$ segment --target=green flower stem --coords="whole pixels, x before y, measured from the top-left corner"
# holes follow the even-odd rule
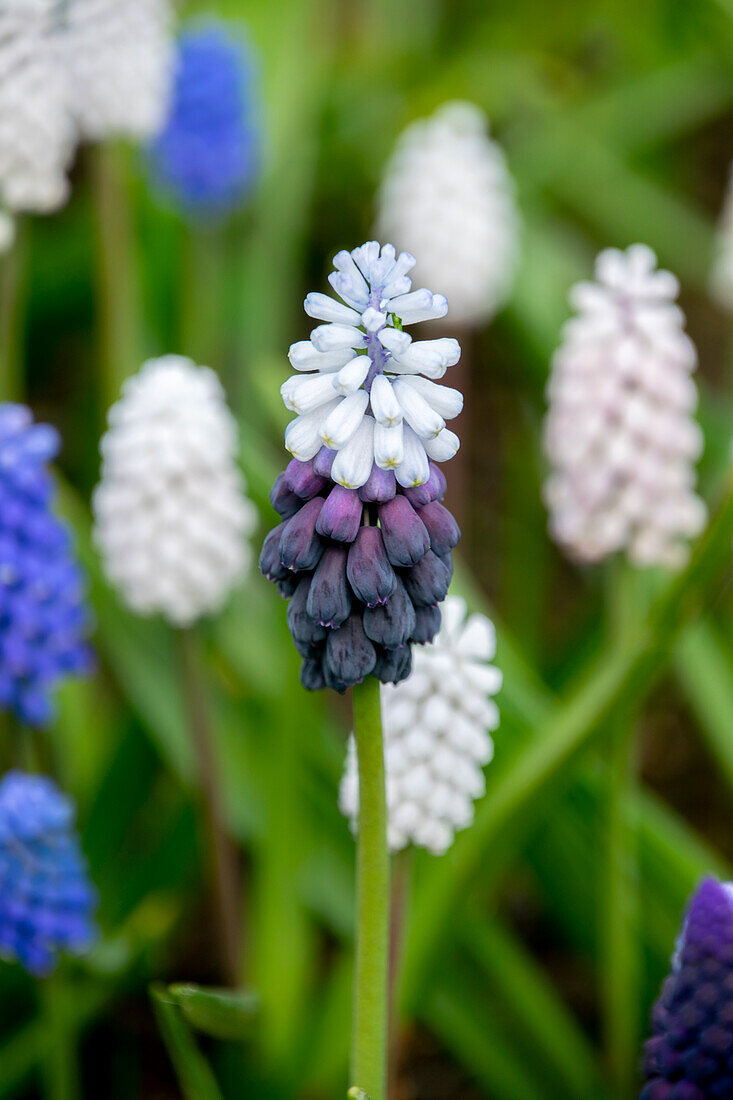
[[[27,218],[19,218],[17,222],[16,239],[10,250],[0,258],[0,400],[22,400],[24,387],[23,367],[28,279],[29,226]]]
[[[381,718],[380,685],[374,677],[368,677],[353,689],[354,729],[357,747],[359,780],[359,822],[357,848],[357,938],[351,1078],[356,1088],[365,1091],[372,1100],[385,1100],[387,1069],[388,961],[390,899],[389,892],[389,857],[387,847],[387,820],[384,753]]]
[[[38,983],[42,1006],[43,1031],[45,1042],[45,1056],[43,1064],[43,1080],[44,1096],[49,1100],[76,1100],[80,1094],[77,1054],[73,1025],[69,1026],[69,1002],[71,994],[60,974],[56,973]]]
[[[130,205],[126,158],[128,150],[106,143],[90,149],[92,183],[95,207],[97,236],[97,314],[99,318],[100,382],[100,402],[104,413],[117,398],[123,381],[139,368],[141,322],[139,292],[138,263]]]
[[[636,708],[632,706],[618,714],[609,726],[607,742],[603,750],[605,769],[605,812],[603,822],[603,882],[601,892],[601,994],[605,1056],[611,1095],[618,1100],[631,1100],[638,1091],[637,1067],[640,1045],[640,1021],[639,1017],[641,961],[639,955],[639,882],[637,825],[633,809],[637,801]],[[620,647],[631,643],[639,612],[645,606],[644,575],[620,561],[611,564],[607,601],[610,641]]]
[[[210,864],[209,868],[214,892],[215,913],[223,977],[231,986],[236,987],[239,982],[240,946],[239,941],[239,891],[236,853],[224,827],[222,801],[206,700],[200,672],[201,656],[193,629],[177,631],[180,650],[182,685],[187,716],[201,791],[201,811]]]
[[[730,567],[733,532],[733,486],[730,478],[721,504],[695,548],[687,568],[655,598],[648,615],[640,618],[628,645],[606,645],[572,689],[564,694],[534,728],[531,738],[512,754],[497,760],[487,776],[487,794],[479,805],[473,826],[459,837],[448,856],[443,858],[415,896],[410,932],[401,982],[403,1010],[409,1010],[420,1002],[431,960],[450,923],[450,917],[458,898],[480,871],[485,875],[489,851],[506,858],[508,844],[518,844],[546,806],[547,789],[570,781],[574,771],[568,765],[607,728],[608,721],[626,707],[644,698],[667,660],[680,630],[694,619],[704,607],[713,584],[720,584],[724,569]]]

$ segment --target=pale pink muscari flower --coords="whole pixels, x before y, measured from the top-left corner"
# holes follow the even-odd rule
[[[623,550],[634,565],[680,567],[688,556],[688,541],[703,530],[707,510],[696,492],[695,465],[703,449],[703,435],[694,417],[698,394],[691,375],[696,365],[696,349],[684,331],[684,315],[674,302],[679,286],[673,274],[656,268],[656,257],[648,246],[637,244],[623,252],[612,248],[598,254],[595,282],[578,283],[571,292],[571,302],[578,314],[565,325],[562,344],[554,357],[548,391],[549,406],[545,427],[545,450],[552,470],[544,487],[552,535],[572,557],[584,562],[598,561]]]

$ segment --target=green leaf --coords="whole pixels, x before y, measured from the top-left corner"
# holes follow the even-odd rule
[[[181,1089],[186,1100],[224,1100],[212,1071],[196,1044],[178,1003],[161,983],[153,983],[150,987],[150,993],[157,1022],[177,1076]]]
[[[207,988],[192,984],[173,984],[168,987],[168,995],[179,1007],[187,1022],[197,1030],[218,1039],[238,1041],[251,1038],[255,1029],[260,1009],[260,999],[257,993],[251,990],[232,990]]]

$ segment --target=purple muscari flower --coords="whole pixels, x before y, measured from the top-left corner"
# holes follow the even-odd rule
[[[402,326],[443,315],[448,305],[442,297],[423,289],[411,292],[408,274],[414,258],[371,242],[361,248],[337,255],[332,283],[343,302],[315,293],[306,298],[306,313],[326,323],[315,329],[310,340],[292,346],[289,358],[298,373],[282,386],[285,404],[298,414],[286,431],[286,446],[295,457],[274,484],[270,500],[283,521],[267,535],[259,562],[262,571],[289,601],[288,622],[297,649],[303,658],[301,681],[311,691],[327,686],[340,692],[371,675],[386,683],[407,679],[412,668],[412,645],[431,642],[442,624],[438,605],[445,597],[453,570],[451,551],[461,537],[457,523],[441,503],[447,485],[437,463],[453,456],[459,441],[443,422],[460,411],[462,395],[436,383],[461,354],[456,341],[442,339],[413,342]]]
[[[59,678],[88,670],[91,657],[85,638],[89,625],[83,577],[73,557],[69,534],[51,510],[55,490],[46,464],[57,454],[60,445],[56,431],[47,425],[34,425],[30,411],[20,404],[0,403],[0,710],[13,711],[22,722],[36,726],[47,724],[52,715],[51,693]]]
[[[225,23],[213,22],[188,29],[180,38],[171,104],[166,124],[150,146],[151,171],[155,179],[185,209],[194,213],[226,212],[240,204],[255,182],[259,166],[259,134],[255,119],[256,104],[252,86],[252,64],[247,48]]]
[[[90,947],[95,937],[93,917],[96,895],[88,880],[87,869],[73,825],[74,812],[71,803],[49,778],[12,771],[0,779],[0,955],[18,962],[34,975],[42,975],[52,971],[58,951],[82,952]]]
[[[645,1043],[644,1060],[645,1083],[639,1100],[720,1100],[733,1096],[733,884],[722,884],[709,877],[704,880],[691,900],[673,960],[671,975],[666,979],[652,1013],[653,1036]]]

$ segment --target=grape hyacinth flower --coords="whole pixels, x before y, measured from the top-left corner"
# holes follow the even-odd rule
[[[644,1061],[645,1082],[639,1100],[722,1100],[733,1096],[733,883],[722,884],[709,877],[703,881],[691,900],[674,956],[671,973],[665,982],[652,1014],[653,1035],[645,1044]]]
[[[246,46],[223,22],[195,25],[182,35],[179,42],[171,104],[167,120],[151,145],[150,154],[153,175],[164,190],[168,191],[183,209],[200,214],[224,212],[234,207],[245,197],[256,177],[259,156],[253,85],[253,66]]]
[[[12,211],[49,213],[61,207],[68,197],[69,187],[66,173],[75,149],[76,132],[70,109],[68,75],[59,55],[55,34],[58,11],[56,0],[11,0],[0,6],[0,203]]]
[[[412,675],[400,685],[382,687],[388,817],[388,845],[394,853],[411,843],[439,856],[451,846],[456,832],[470,825],[474,815],[474,801],[485,792],[483,768],[493,757],[493,743],[488,731],[497,729],[500,714],[492,697],[501,687],[502,675],[490,662],[496,653],[494,626],[487,617],[477,612],[466,618],[466,603],[461,597],[449,595],[444,602],[441,628],[434,642],[416,650]],[[345,773],[341,784],[340,807],[357,831],[359,800],[356,748],[353,736],[349,742]]]
[[[46,724],[52,716],[51,694],[56,683],[65,676],[88,671],[91,655],[85,639],[90,625],[82,575],[73,555],[69,533],[52,511],[54,487],[46,464],[58,454],[60,442],[54,428],[33,423],[31,411],[22,405],[0,402],[0,709],[14,712],[20,721],[34,727]]]
[[[460,442],[444,423],[462,409],[461,393],[436,383],[461,356],[457,341],[446,338],[413,342],[402,326],[445,315],[447,300],[427,290],[411,291],[412,256],[371,241],[352,252],[339,252],[329,280],[342,302],[314,292],[304,300],[307,314],[325,323],[315,328],[309,340],[293,344],[288,357],[298,372],[281,387],[285,405],[297,414],[285,432],[286,447],[295,456],[273,487],[271,502],[283,521],[267,535],[260,560],[261,570],[289,600],[288,625],[303,662],[302,681],[311,690],[327,686],[341,692],[372,674],[383,682],[397,682],[408,677],[412,663],[411,643],[430,642],[441,625],[439,605],[445,597],[452,574],[452,550],[460,538],[459,526],[441,503],[447,484],[437,463],[454,456]]]
[[[554,358],[548,391],[549,407],[545,428],[545,448],[552,470],[544,488],[552,535],[575,559],[590,563],[624,550],[634,565],[680,567],[688,557],[687,541],[703,530],[707,512],[695,489],[695,464],[703,449],[703,436],[694,416],[698,396],[691,374],[696,365],[696,351],[683,329],[684,316],[674,301],[678,292],[678,281],[667,271],[657,270],[655,254],[645,245],[634,245],[624,252],[611,248],[600,253],[596,262],[596,281],[579,283],[571,291],[571,302],[579,314],[566,324],[562,345]]]
[[[64,61],[69,75],[72,110],[82,136],[90,141],[117,136],[145,139],[152,137],[163,123],[168,105],[174,56],[172,31],[173,11],[172,0],[76,0],[66,0],[61,41]]]
[[[236,462],[238,438],[236,423],[226,405],[223,389],[215,373],[183,357],[171,355],[145,362],[139,373],[125,382],[121,399],[108,412],[108,431],[101,441],[102,465],[101,480],[93,495],[94,535],[108,576],[133,612],[141,614],[161,613],[173,626],[188,626],[205,614],[219,609],[248,567],[251,552],[247,540],[257,522],[254,507],[245,495],[245,482]]]
[[[463,101],[444,104],[432,117],[411,123],[403,133],[386,168],[378,198],[378,234],[413,252],[418,259],[416,277],[428,285],[440,284],[450,302],[452,323],[474,327],[485,324],[506,301],[517,264],[519,249],[519,223],[515,200],[515,189],[501,147],[490,138],[487,119],[479,107]]]
[[[93,915],[96,904],[96,894],[88,879],[87,867],[74,829],[74,809],[69,799],[60,792],[52,779],[11,770],[0,779],[0,956],[17,961],[33,975],[44,976],[53,969],[58,952],[82,953],[90,948],[95,938]]]
[[[726,310],[733,310],[733,165],[729,171],[726,192],[718,225],[713,268],[710,281],[711,291],[718,303]]]

